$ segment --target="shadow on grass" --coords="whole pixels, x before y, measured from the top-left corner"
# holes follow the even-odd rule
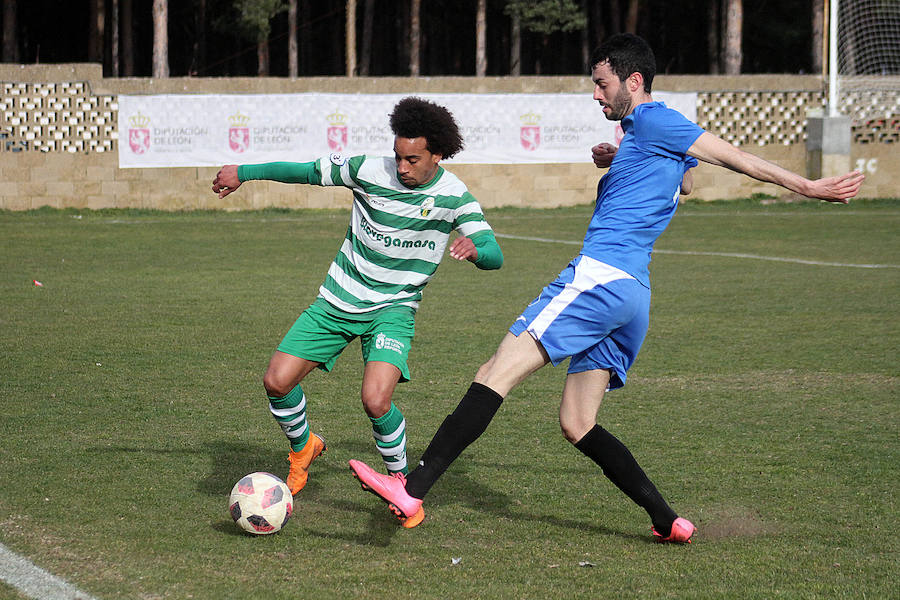
[[[318,460],[308,484],[295,499],[324,513],[345,513],[348,518],[359,521],[367,518],[367,524],[362,533],[315,526],[314,522],[295,519],[294,527],[305,529],[307,535],[338,540],[363,546],[388,547],[395,535],[404,533],[397,520],[380,499],[361,490],[358,483],[353,480],[343,456],[364,456],[373,465],[377,465],[372,444],[365,440],[343,440],[337,460]],[[461,460],[446,473],[428,495],[425,509],[459,506],[500,519],[548,525],[580,534],[611,535],[631,539],[648,539],[648,537],[611,529],[592,521],[572,519],[556,514],[548,514],[524,505],[511,495],[500,491],[485,483],[483,473],[479,478],[477,462]],[[206,495],[218,497],[228,493],[234,484],[246,474],[257,471],[269,471],[280,477],[286,476],[288,466],[286,449],[238,442],[205,443],[198,448],[123,447],[103,447],[94,451],[125,454],[205,456],[210,460],[210,474],[197,482],[197,490]],[[217,532],[240,536],[244,534],[234,528],[233,523],[223,519],[211,525]],[[343,493],[349,489],[355,489],[358,494]]]
[[[136,454],[144,456],[165,456],[208,457],[211,467],[209,473],[205,478],[198,480],[196,488],[199,492],[212,496],[227,495],[238,480],[249,473],[260,471],[275,471],[274,474],[283,478],[287,471],[287,450],[242,443],[225,442],[221,443],[209,443],[197,448],[168,448],[157,446],[142,447],[138,446],[106,446],[88,450],[92,452],[126,456]]]
[[[467,461],[464,457],[449,469],[430,492],[425,503],[427,521],[430,507],[445,507],[461,505],[475,511],[485,513],[498,518],[524,522],[549,524],[560,529],[568,529],[582,534],[611,535],[623,538],[653,542],[649,535],[639,535],[609,528],[591,521],[568,519],[563,516],[532,511],[513,497],[486,484],[483,476],[469,474],[473,469],[477,472],[479,462]],[[375,531],[386,526],[395,533],[399,531],[397,519],[391,514],[384,503],[373,494],[360,494],[360,501],[341,500],[336,508],[350,512],[373,511],[369,529],[375,535],[361,538],[364,543],[386,545],[393,536],[383,536]],[[352,441],[345,446],[358,456],[372,455],[372,447],[359,441]],[[343,474],[350,470],[344,464],[339,470]],[[376,467],[381,466],[370,460],[369,465]],[[623,495],[621,501],[631,502]]]

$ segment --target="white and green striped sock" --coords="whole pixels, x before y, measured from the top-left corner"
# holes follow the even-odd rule
[[[408,471],[406,453],[406,430],[405,419],[399,409],[392,403],[389,411],[384,415],[378,418],[371,418],[374,438],[376,446],[382,457],[389,473],[401,473],[406,474]]]
[[[270,411],[283,430],[293,451],[301,451],[309,439],[309,430],[306,418],[306,398],[299,384],[283,397],[268,396]]]

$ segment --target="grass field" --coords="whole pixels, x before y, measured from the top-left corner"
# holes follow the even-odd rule
[[[348,212],[165,213],[117,211],[0,212],[0,543],[97,598],[178,599],[264,598],[896,598],[900,540],[896,533],[900,471],[898,377],[900,262],[900,202],[883,201],[834,206],[815,203],[763,205],[743,202],[684,205],[661,240],[651,267],[654,293],[650,333],[625,389],[608,394],[599,421],[625,442],[676,510],[700,528],[689,547],[654,544],[647,517],[560,436],[556,414],[565,368],[545,368],[512,392],[486,434],[464,454],[426,498],[427,520],[415,530],[402,530],[380,501],[361,491],[345,465],[351,457],[379,464],[358,395],[361,371],[358,342],[351,345],[330,375],[315,373],[307,381],[311,426],[328,440],[330,450],[315,463],[308,487],[297,497],[294,517],[279,535],[256,538],[241,534],[227,516],[227,494],[240,475],[260,469],[286,475],[286,445],[266,406],[260,378],[276,342],[314,296],[347,226]],[[411,460],[415,460],[517,314],[577,251],[591,207],[553,210],[494,210],[488,216],[498,234],[558,241],[500,238],[507,262],[501,271],[485,272],[447,260],[425,292],[411,358],[413,381],[400,387],[394,399],[407,415]],[[0,583],[0,599],[21,598],[16,590]]]

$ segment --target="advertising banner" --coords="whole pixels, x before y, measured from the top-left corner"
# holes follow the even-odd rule
[[[590,148],[601,141],[617,144],[622,134],[618,123],[607,121],[589,92],[576,94],[301,94],[185,95],[186,94],[118,96],[119,166],[122,168],[199,167],[276,161],[306,162],[336,152],[350,156],[359,154],[392,155],[393,137],[388,120],[394,105],[404,96],[414,95],[445,106],[452,112],[461,128],[466,148],[449,162],[466,164],[591,163]],[[654,92],[653,97],[696,121],[696,93]]]

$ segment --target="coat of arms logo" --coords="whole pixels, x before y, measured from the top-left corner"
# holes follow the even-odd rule
[[[336,152],[340,152],[344,151],[348,143],[348,136],[347,115],[336,110],[325,117],[329,124],[327,128],[327,140],[329,148]]]
[[[144,154],[149,151],[151,142],[149,126],[150,118],[138,112],[137,114],[132,116],[128,119],[131,126],[128,130],[128,141],[131,151],[135,154]]]
[[[239,112],[228,117],[229,124],[228,139],[231,150],[237,153],[242,153],[248,150],[250,145],[250,133],[248,125],[250,117]]]
[[[540,147],[541,141],[541,129],[540,125],[541,115],[529,111],[529,112],[519,116],[522,124],[520,130],[520,142],[523,148],[528,151],[535,151]]]

